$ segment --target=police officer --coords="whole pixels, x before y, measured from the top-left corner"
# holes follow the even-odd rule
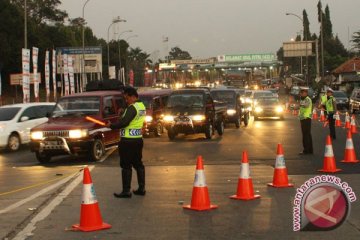
[[[132,166],[136,170],[139,188],[132,192],[136,195],[140,195],[144,196],[146,192],[145,187],[145,169],[142,160],[143,139],[142,138],[142,129],[144,125],[146,113],[146,109],[143,103],[138,100],[138,94],[135,88],[129,87],[124,88],[124,97],[128,106],[118,122],[107,125],[112,129],[120,129],[120,133],[121,139],[118,146],[120,159],[120,165],[122,169],[122,182],[123,188],[121,193],[114,193],[114,196],[118,198],[130,198],[132,195],[130,191],[131,187],[132,171]]]
[[[334,114],[337,110],[337,107],[335,98],[333,96],[333,89],[329,88],[327,90],[326,96],[327,94],[327,99],[325,104],[327,115],[327,117],[329,124],[330,135],[333,140],[336,139],[335,124]]]
[[[325,118],[327,115],[326,106],[327,96],[326,92],[322,92],[321,98],[320,99],[318,108],[325,111],[324,112]]]
[[[300,120],[302,133],[303,151],[299,153],[300,155],[307,154],[313,154],[313,148],[311,130],[311,123],[312,105],[312,101],[308,95],[308,89],[310,88],[305,87],[301,87],[300,90],[300,103],[299,118]]]

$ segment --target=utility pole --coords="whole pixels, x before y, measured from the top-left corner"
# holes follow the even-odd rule
[[[321,29],[321,61],[322,73],[321,77],[323,80],[324,76],[324,41],[323,37],[324,39],[323,32],[323,15],[322,10],[320,15]]]

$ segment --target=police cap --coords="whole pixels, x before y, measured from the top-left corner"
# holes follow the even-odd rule
[[[334,90],[331,88],[329,88],[328,87],[327,92],[332,92],[333,94]]]
[[[306,91],[306,93],[309,89],[309,87],[300,87],[300,91]]]

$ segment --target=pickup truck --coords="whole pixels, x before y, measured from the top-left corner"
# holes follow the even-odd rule
[[[226,116],[226,112],[227,108],[226,105],[220,103],[216,104],[212,98],[209,90],[199,88],[201,89],[183,89],[174,91],[169,97],[164,113],[163,119],[165,123],[169,139],[172,140],[179,134],[189,134],[204,133],[207,139],[211,139],[215,131],[216,130],[220,136],[223,135]]]

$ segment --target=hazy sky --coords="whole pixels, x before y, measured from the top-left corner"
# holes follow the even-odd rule
[[[311,32],[319,33],[319,24],[317,20],[317,0],[191,0],[90,0],[85,9],[85,19],[93,30],[96,36],[107,39],[107,31],[112,19],[118,16],[127,20],[126,24],[122,22],[110,30],[110,39],[115,37],[115,32],[120,32],[131,29],[134,33],[125,33],[121,35],[122,40],[136,33],[139,37],[128,39],[131,47],[139,47],[157,58],[157,51],[161,57],[172,47],[177,46],[189,52],[195,58],[211,57],[223,54],[264,53],[270,52],[275,53],[284,41],[288,41],[302,29],[302,22],[294,16],[285,16],[286,12],[294,13],[302,17],[302,10],[306,9],[310,22]],[[339,36],[345,47],[349,47],[349,40],[353,32],[360,30],[360,0],[322,0],[323,10],[328,3],[330,10],[333,27],[333,32]],[[81,17],[84,0],[62,0],[62,8],[68,12],[70,18]],[[163,43],[163,37],[168,37],[169,43]]]

